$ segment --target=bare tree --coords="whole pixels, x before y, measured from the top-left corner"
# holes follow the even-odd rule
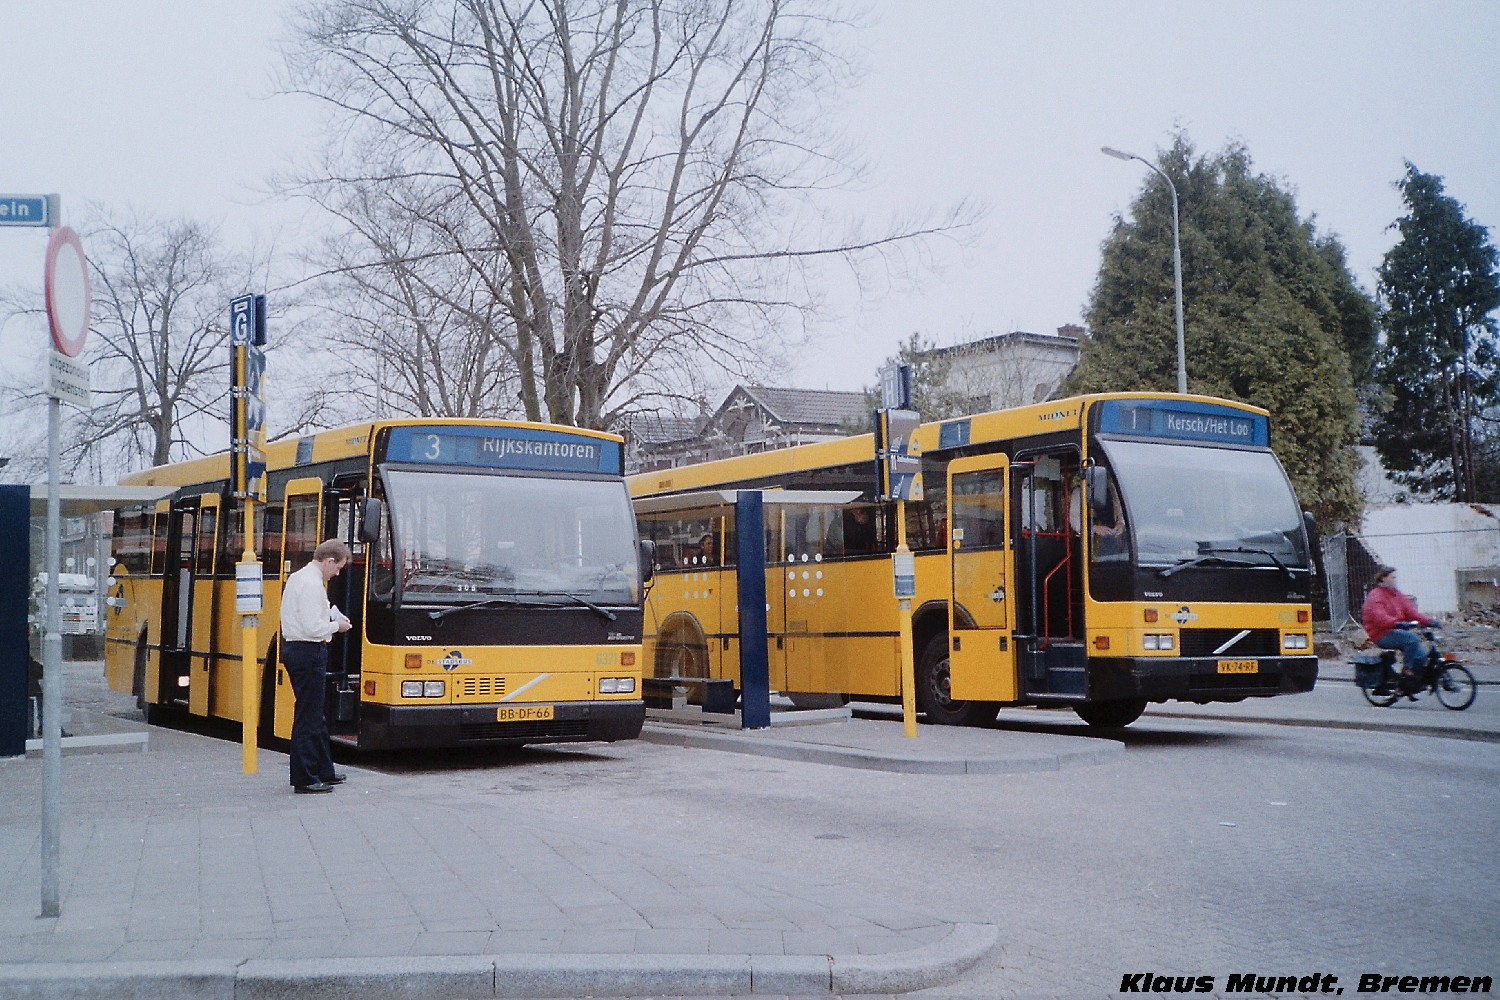
[[[874,236],[805,237],[807,194],[846,185],[856,175],[822,125],[820,99],[836,90],[845,66],[823,42],[838,26],[819,0],[310,0],[299,19],[300,46],[289,55],[287,90],[315,95],[333,107],[339,127],[327,167],[302,175],[304,193],[332,184],[406,187],[424,194],[410,203],[440,210],[425,218],[431,238],[470,268],[473,284],[435,296],[480,314],[481,296],[498,306],[504,321],[485,315],[485,332],[504,338],[525,416],[597,428],[694,384],[704,373],[752,371],[802,330],[804,309],[817,297],[802,266],[823,256],[867,254],[946,227],[897,225]],[[403,238],[381,242],[386,269],[412,250]]]
[[[215,233],[197,222],[132,216],[119,221],[92,209],[93,220],[80,227],[90,272],[93,307],[85,357],[91,372],[92,409],[70,413],[65,455],[74,472],[87,466],[93,477],[107,477],[146,465],[159,465],[228,444],[208,437],[227,421],[229,380],[227,338],[228,300],[245,289],[248,276],[244,265],[222,250]],[[10,315],[42,315],[39,297],[34,292],[7,297]],[[18,405],[38,404],[40,395],[35,388],[10,379],[5,394]]]
[[[521,415],[515,358],[508,314],[492,298],[474,263],[449,252],[444,233],[461,221],[447,222],[451,207],[433,201],[428,191],[406,179],[386,183],[319,185],[304,190],[342,223],[339,231],[325,238],[309,261],[326,270],[304,303],[324,317],[323,335],[331,356],[317,380],[338,386],[338,392],[324,394],[324,419],[334,416],[350,420],[389,415],[472,417]]]

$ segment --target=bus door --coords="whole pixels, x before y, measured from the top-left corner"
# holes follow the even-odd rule
[[[191,660],[193,630],[194,564],[197,547],[197,532],[200,498],[196,496],[174,502],[168,514],[166,561],[162,595],[162,617],[158,703],[189,705],[192,675]]]
[[[278,595],[284,587],[286,579],[309,562],[320,540],[323,484],[317,477],[291,480],[286,487],[283,516],[282,547]],[[279,663],[273,666],[276,671],[274,722],[274,735],[288,739],[295,700],[285,667]]]
[[[192,561],[192,599],[189,603],[190,609],[196,609],[188,633],[191,669],[191,681],[188,689],[189,709],[192,714],[206,716],[211,714],[215,673],[213,669],[218,652],[219,619],[218,588],[215,581],[215,563],[220,516],[220,495],[206,494],[199,498],[196,532],[196,553]]]
[[[782,651],[785,679],[779,689],[785,692],[825,692],[830,690],[826,666],[825,611],[828,600],[823,559],[826,507],[804,504],[778,505],[782,510],[782,543],[786,560],[780,573],[778,598],[784,594]],[[773,664],[772,675],[775,689],[776,668]],[[841,682],[836,689],[841,691],[844,686]]]
[[[1003,455],[983,455],[951,460],[948,467],[949,553],[951,592],[949,603],[950,670],[950,696],[956,701],[1016,701],[1019,695],[1014,642],[1013,558],[1006,523],[1008,508],[1008,459]]]
[[[772,691],[787,691],[787,631],[788,597],[790,586],[788,578],[795,556],[791,542],[785,539],[785,521],[787,507],[777,504],[765,504],[763,508],[765,525],[766,559],[767,645],[769,685]]]
[[[331,603],[349,617],[353,627],[348,631],[336,634],[329,644],[326,705],[330,735],[357,736],[363,626],[363,601],[366,567],[365,546],[358,536],[358,504],[364,493],[362,476],[335,478],[332,488],[324,494],[323,524],[327,526],[327,537],[340,539],[350,547],[352,558],[345,568],[328,583],[328,592]]]

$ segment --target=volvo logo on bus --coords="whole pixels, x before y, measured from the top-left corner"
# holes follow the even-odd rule
[[[445,656],[438,658],[435,662],[445,670],[450,671],[461,665],[469,665],[473,663],[471,658],[464,657],[460,650],[452,650]]]

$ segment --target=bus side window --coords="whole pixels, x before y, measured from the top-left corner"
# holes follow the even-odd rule
[[[197,551],[195,559],[195,575],[205,577],[213,575],[218,523],[218,507],[207,506],[202,508],[197,539]]]
[[[318,543],[317,532],[318,515],[321,498],[318,494],[292,496],[286,505],[286,526],[284,538],[283,567],[289,572],[296,571],[310,561]]]
[[[162,576],[166,575],[167,555],[167,538],[170,519],[170,512],[165,510],[156,513],[151,559],[151,576]]]
[[[284,510],[280,502],[272,504],[260,505],[256,507],[257,534],[263,539],[258,550],[261,554],[263,571],[273,576],[277,575],[281,567],[282,553],[282,530]]]

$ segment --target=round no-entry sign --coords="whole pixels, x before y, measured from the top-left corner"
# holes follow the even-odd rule
[[[70,357],[77,357],[83,349],[89,326],[91,302],[91,290],[85,255],[78,235],[70,227],[59,227],[52,233],[46,252],[44,288],[46,308],[53,341],[58,351]]]

